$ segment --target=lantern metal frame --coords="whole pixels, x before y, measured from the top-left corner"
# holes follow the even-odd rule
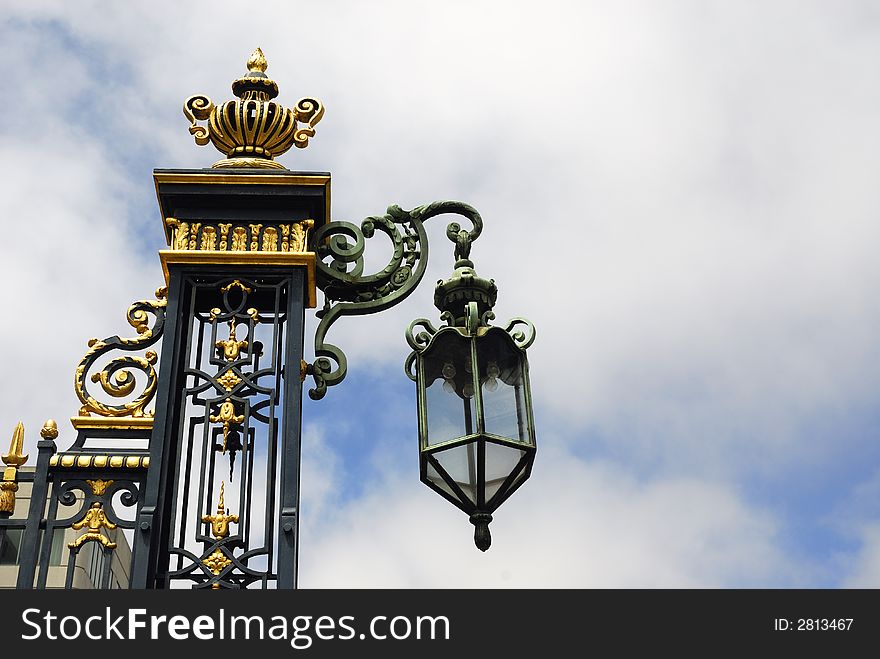
[[[445,314],[451,324],[437,329],[425,318],[413,320],[406,333],[407,340],[413,350],[406,362],[405,369],[409,378],[417,384],[420,478],[422,482],[467,514],[475,527],[474,540],[477,547],[485,552],[491,544],[491,536],[488,528],[493,512],[529,478],[536,453],[535,429],[526,350],[534,340],[536,332],[532,323],[522,318],[512,319],[505,328],[488,325],[494,314],[490,311],[479,314],[478,302],[470,301],[465,307],[464,326],[455,324],[450,313]],[[468,343],[470,354],[465,357],[470,363],[470,396],[464,396],[463,413],[466,418],[464,434],[432,444],[429,420],[430,406],[427,393],[430,384],[426,380],[425,360],[442,342],[459,341],[463,338]],[[485,395],[480,367],[480,345],[493,337],[500,337],[517,357],[517,367],[521,381],[521,398],[516,396],[519,440],[487,430]],[[494,491],[487,495],[487,443],[521,451],[521,456]],[[470,469],[476,470],[472,478],[474,490],[473,495],[466,494],[461,485],[437,459],[438,454],[468,445]]]

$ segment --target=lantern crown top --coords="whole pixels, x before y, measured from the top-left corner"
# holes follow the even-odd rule
[[[233,81],[231,88],[236,98],[217,105],[206,95],[195,95],[188,98],[183,107],[184,114],[191,123],[189,130],[197,145],[203,146],[210,142],[227,157],[213,164],[213,168],[265,168],[286,169],[273,159],[293,147],[305,148],[315,133],[314,127],[323,117],[324,109],[320,101],[313,98],[301,98],[293,108],[286,108],[273,101],[279,94],[278,84],[267,76],[268,61],[259,46],[251,54],[246,63],[248,73]],[[198,125],[199,120],[207,120],[207,125]]]
[[[481,230],[481,222],[476,223],[473,233],[463,229],[456,221],[447,226],[447,238],[455,244],[454,256],[456,260],[452,276],[446,280],[440,280],[435,287],[434,303],[444,318],[454,325],[464,327],[466,323],[466,312],[471,303],[475,303],[477,316],[482,321],[486,314],[491,312],[497,298],[498,291],[494,280],[481,277],[476,273],[474,264],[470,257],[472,243],[478,237]]]
[[[469,325],[468,314],[479,324],[485,325],[497,299],[498,290],[494,280],[480,277],[474,268],[473,262],[468,259],[460,259],[456,262],[454,272],[449,279],[439,281],[435,287],[434,304],[441,313],[441,317],[456,326],[465,327]]]

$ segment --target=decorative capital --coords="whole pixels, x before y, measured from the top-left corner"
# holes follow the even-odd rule
[[[218,106],[206,95],[194,95],[187,99],[183,108],[184,115],[191,122],[190,131],[197,145],[203,146],[210,142],[227,157],[213,164],[214,168],[286,168],[273,159],[293,147],[305,148],[315,133],[314,127],[322,118],[324,109],[320,101],[312,98],[301,98],[293,108],[288,109],[273,101],[279,92],[277,83],[266,75],[267,61],[261,49],[257,48],[246,62],[248,73],[232,82],[232,90],[237,99],[228,101]],[[207,120],[207,126],[197,124],[201,120]]]

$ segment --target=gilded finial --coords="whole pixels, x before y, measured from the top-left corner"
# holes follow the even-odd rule
[[[8,453],[0,457],[6,465],[11,468],[16,468],[24,464],[28,460],[28,455],[22,454],[24,434],[24,427],[22,422],[18,422],[14,430]]]
[[[189,129],[197,145],[205,145],[210,142],[227,157],[213,164],[214,168],[267,168],[286,169],[273,159],[294,147],[305,148],[315,133],[314,127],[322,118],[324,109],[320,101],[313,98],[301,98],[293,108],[286,108],[272,100],[279,94],[278,84],[264,73],[269,65],[262,51],[258,46],[246,62],[248,73],[232,82],[232,90],[237,99],[217,105],[206,95],[194,95],[187,99],[183,108],[184,114],[191,124]],[[198,120],[207,120],[207,126],[199,125]]]
[[[44,424],[41,429],[40,434],[43,439],[52,440],[56,439],[58,437],[58,433],[57,422],[52,419],[48,419]]]
[[[7,466],[4,471],[2,481],[0,481],[0,516],[7,517],[13,513],[15,508],[15,494],[19,488],[17,481],[17,469],[27,461],[28,456],[23,453],[24,427],[22,422],[18,422],[15,428],[8,453],[0,457]]]
[[[246,64],[250,73],[265,73],[268,66],[267,61],[260,47],[257,47],[251,55]]]

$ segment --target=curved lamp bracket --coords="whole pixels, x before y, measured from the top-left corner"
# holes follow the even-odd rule
[[[479,237],[483,226],[481,215],[472,207],[459,201],[438,201],[406,211],[395,205],[389,207],[385,215],[368,217],[359,225],[340,221],[328,223],[315,232],[313,238],[318,259],[316,270],[317,285],[325,294],[325,307],[316,314],[321,319],[315,335],[315,362],[306,369],[314,380],[315,387],[309,390],[309,395],[314,401],[323,398],[327,388],[343,381],[347,371],[346,356],[340,348],[324,341],[329,328],[340,316],[372,314],[389,308],[406,299],[424,277],[428,258],[428,241],[423,222],[437,215],[456,214],[467,218],[474,227],[469,231],[454,221],[447,226],[446,235],[455,245],[455,260],[468,260],[472,242]],[[378,272],[364,276],[363,254],[366,240],[372,238],[377,230],[387,235],[392,242],[393,252],[388,264]]]

